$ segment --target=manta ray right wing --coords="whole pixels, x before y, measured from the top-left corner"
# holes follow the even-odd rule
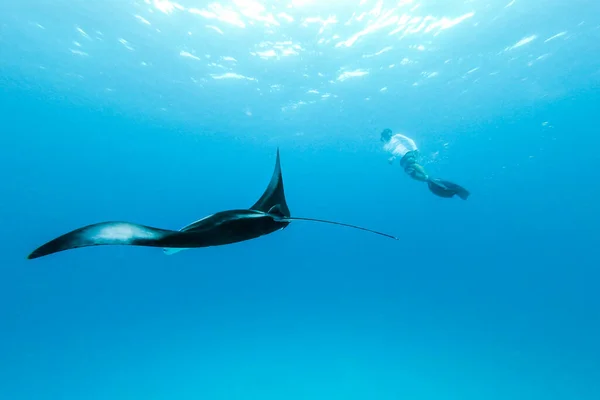
[[[270,183],[260,198],[250,209],[267,213],[275,206],[279,206],[279,211],[285,216],[289,218],[291,214],[285,198],[284,187],[280,161],[279,149],[277,149],[276,161],[275,166]]]
[[[249,210],[259,211],[267,214],[273,207],[277,207],[279,211],[279,215],[290,217],[290,212],[286,200],[284,190],[280,159],[279,149],[278,147],[276,155],[276,161],[270,182],[260,198]],[[163,253],[167,255],[172,255],[188,249],[189,248],[164,248]],[[207,217],[190,224],[180,229],[183,232],[196,227],[196,224],[209,217]]]

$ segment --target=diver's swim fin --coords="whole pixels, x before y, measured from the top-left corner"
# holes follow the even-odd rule
[[[463,200],[467,200],[470,194],[470,192],[461,186],[451,182],[439,179],[429,179],[427,182],[429,188],[432,193],[440,197],[450,198],[456,195]]]

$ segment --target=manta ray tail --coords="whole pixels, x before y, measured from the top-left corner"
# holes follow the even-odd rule
[[[333,221],[325,220],[310,218],[295,217],[291,217],[286,220],[295,221],[293,220],[300,221],[307,221],[323,223],[332,224],[351,228],[361,230],[372,233],[392,239],[399,240],[397,237],[381,232],[362,227],[354,225],[343,223]]]
[[[70,232],[56,238],[50,241],[33,251],[27,258],[32,259],[67,250],[72,249],[91,246],[106,245],[120,245],[143,246],[155,247],[168,245],[169,239],[179,234],[179,232],[160,229],[126,222],[117,222],[104,222],[83,227]]]
[[[392,239],[399,240],[397,237],[378,231],[373,230],[359,226],[338,222],[326,220],[312,218],[294,217],[287,217],[280,215],[277,213],[271,213],[274,215],[280,220],[287,221],[306,221],[323,223],[337,225],[365,231]],[[277,209],[272,210],[277,212]]]

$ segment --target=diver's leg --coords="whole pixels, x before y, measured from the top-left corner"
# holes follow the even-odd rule
[[[412,178],[419,181],[425,182],[428,180],[428,176],[425,170],[421,165],[417,163],[417,159],[418,155],[417,151],[410,151],[404,155],[400,162],[401,165],[406,173]]]
[[[405,170],[411,177],[412,178],[418,181],[425,182],[429,181],[428,180],[428,176],[423,167],[419,164],[416,163],[411,166]]]

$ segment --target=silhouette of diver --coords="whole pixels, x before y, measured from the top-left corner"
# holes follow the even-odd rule
[[[410,138],[401,134],[392,134],[391,129],[384,129],[381,134],[381,141],[384,142],[384,150],[392,155],[388,160],[391,165],[396,158],[400,158],[400,165],[409,176],[418,181],[426,182],[431,192],[439,197],[450,198],[456,195],[463,200],[467,200],[470,194],[466,189],[454,183],[444,180],[430,177],[426,172],[423,166],[418,163],[419,156],[417,147],[414,141]]]

